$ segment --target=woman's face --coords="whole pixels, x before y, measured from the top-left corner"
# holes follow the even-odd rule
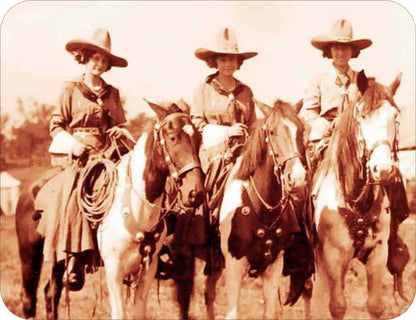
[[[97,52],[90,57],[90,58],[86,65],[87,72],[88,72],[93,75],[97,76],[101,76],[105,71],[107,71],[109,64],[109,60],[107,56],[101,53]]]
[[[220,74],[226,76],[233,76],[234,72],[237,70],[238,66],[238,60],[237,56],[231,55],[223,55],[218,57],[216,61],[217,63],[217,68]]]
[[[351,46],[342,44],[335,44],[331,46],[331,53],[333,61],[335,66],[342,67],[346,67],[348,64],[352,56],[352,50]]]

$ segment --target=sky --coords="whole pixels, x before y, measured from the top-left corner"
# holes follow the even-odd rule
[[[128,59],[128,68],[113,68],[103,76],[106,81],[120,89],[121,95],[125,98],[128,119],[140,112],[151,112],[143,100],[162,101],[184,99],[191,103],[194,89],[207,75],[215,72],[194,56],[194,51],[199,47],[209,47],[220,28],[227,26],[237,34],[240,51],[257,51],[259,55],[245,62],[235,76],[251,87],[257,99],[270,104],[277,98],[294,102],[301,99],[309,79],[329,66],[330,61],[322,58],[321,52],[311,46],[310,41],[313,36],[327,33],[335,20],[342,18],[350,20],[354,28],[354,38],[371,38],[373,45],[362,52],[358,59],[351,60],[351,66],[357,70],[365,69],[367,75],[374,76],[383,84],[391,83],[399,72],[403,73],[402,84],[396,96],[396,103],[405,110],[404,126],[414,133],[414,125],[415,101],[415,26],[411,15],[406,9],[413,10],[409,1],[404,1],[404,6],[389,1],[163,1],[26,1],[5,9],[1,29],[1,112],[11,114],[13,121],[18,121],[17,102],[20,97],[28,105],[33,101],[56,104],[63,81],[74,79],[83,73],[84,66],[78,65],[64,48],[68,41],[78,38],[88,39],[94,30],[99,27],[107,28],[111,33],[113,53]]]

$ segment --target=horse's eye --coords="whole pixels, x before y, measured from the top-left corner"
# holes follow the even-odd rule
[[[171,142],[175,142],[177,139],[175,135],[171,135],[169,138]]]
[[[275,135],[275,131],[274,130],[270,130],[270,135]]]

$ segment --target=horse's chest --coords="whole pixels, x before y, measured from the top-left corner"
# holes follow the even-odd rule
[[[364,246],[366,242],[366,239],[370,236],[371,239],[376,239],[378,231],[377,226],[379,219],[379,214],[372,212],[365,214],[360,214],[346,208],[339,208],[339,211],[344,218],[351,238],[353,242],[354,252],[354,256],[358,256],[363,263],[366,263],[366,259],[369,253],[363,253]]]
[[[280,207],[271,212],[266,210],[259,212],[255,211],[251,202],[245,192],[243,195],[243,204],[235,210],[231,223],[231,232],[228,241],[228,247],[231,255],[238,259],[246,257],[250,265],[249,276],[256,277],[263,272],[269,265],[275,261],[280,251],[288,246],[291,240],[292,234],[300,231],[298,222],[292,206],[284,208]]]

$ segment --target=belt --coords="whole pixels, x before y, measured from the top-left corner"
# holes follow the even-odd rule
[[[74,128],[74,133],[84,133],[94,135],[102,135],[101,129],[97,127],[77,127],[79,128]]]

